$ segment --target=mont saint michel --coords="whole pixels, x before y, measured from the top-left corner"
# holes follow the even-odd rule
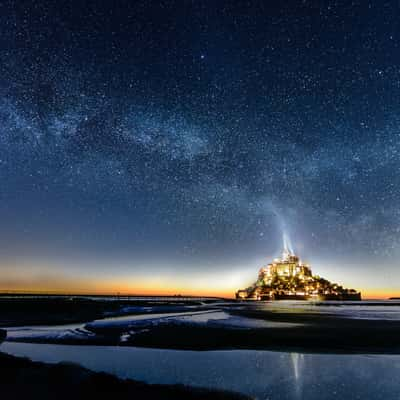
[[[313,275],[312,271],[309,264],[303,263],[298,256],[294,254],[286,240],[284,238],[284,246],[282,257],[275,259],[265,267],[262,267],[259,272],[257,281],[249,287],[236,292],[236,299],[261,300],[277,300],[282,299],[305,300],[361,300],[361,293],[353,289],[344,288],[337,283],[333,283],[317,275]]]

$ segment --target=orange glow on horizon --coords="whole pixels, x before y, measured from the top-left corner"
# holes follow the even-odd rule
[[[230,291],[219,292],[211,291],[199,291],[166,289],[157,291],[158,290],[152,289],[147,290],[139,289],[134,291],[129,289],[113,290],[84,290],[71,288],[71,289],[58,290],[41,288],[20,288],[18,289],[0,289],[0,294],[27,294],[72,295],[79,295],[122,296],[168,296],[209,297],[230,298],[234,298],[235,296],[234,292]]]
[[[10,293],[21,294],[25,293],[34,294],[57,294],[96,295],[100,295],[145,296],[174,296],[178,295],[185,296],[196,296],[234,298],[235,294],[236,288],[229,288],[219,290],[215,288],[205,288],[184,286],[169,286],[154,282],[142,282],[135,285],[124,285],[117,282],[113,283],[107,282],[91,282],[85,281],[78,284],[70,282],[59,282],[48,285],[14,285],[11,287],[5,287],[0,284],[0,293]]]
[[[37,266],[30,268],[22,264],[20,268],[3,266],[0,284],[0,293],[62,294],[95,295],[168,296],[180,295],[185,296],[206,296],[213,297],[234,298],[236,291],[251,283],[252,273],[247,274],[238,267],[229,271],[215,271],[211,278],[209,273],[194,272],[177,274],[171,273],[136,274],[123,271],[117,274],[112,275],[108,272],[95,276],[91,273],[86,274],[61,268],[53,268],[45,266]],[[400,297],[400,291],[395,287],[385,287],[381,285],[374,287],[367,281],[363,282],[364,289],[355,285],[355,289],[361,291],[363,299],[387,299],[391,297]],[[353,287],[350,281],[349,287]]]
[[[209,288],[169,287],[158,285],[117,285],[119,284],[110,285],[104,284],[94,284],[83,287],[83,285],[67,285],[63,288],[62,285],[42,286],[21,286],[6,288],[0,286],[0,293],[21,294],[25,293],[36,294],[55,294],[66,295],[70,294],[83,295],[106,295],[113,296],[117,295],[128,296],[181,296],[210,297],[235,298],[235,293],[239,288],[230,288],[218,290],[214,288]],[[400,297],[400,293],[389,290],[381,289],[377,290],[361,290],[363,300],[373,299],[382,300],[388,299],[391,297]]]

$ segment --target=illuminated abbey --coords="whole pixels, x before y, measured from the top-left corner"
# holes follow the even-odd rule
[[[289,247],[287,241],[284,236],[284,250],[281,258],[274,259],[273,262],[260,269],[257,281],[251,286],[245,289],[236,292],[236,298],[241,299],[263,300],[286,299],[301,299],[305,300],[309,299],[324,300],[361,300],[361,294],[353,289],[346,289],[339,285],[331,282],[318,276],[313,276],[311,269],[308,264],[302,263]]]

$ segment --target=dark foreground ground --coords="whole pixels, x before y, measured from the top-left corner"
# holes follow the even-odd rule
[[[108,399],[112,398],[125,399],[153,399],[196,400],[200,399],[233,400],[249,399],[247,396],[219,391],[186,387],[181,385],[152,385],[130,380],[122,380],[110,374],[93,372],[75,364],[61,363],[54,365],[31,361],[25,358],[16,357],[0,353],[0,391],[2,399],[39,399],[44,400],[57,398],[61,400],[84,399]]]

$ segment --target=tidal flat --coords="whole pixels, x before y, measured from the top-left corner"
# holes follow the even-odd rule
[[[400,301],[328,302],[308,302],[290,301],[268,302],[240,302],[221,299],[95,299],[64,298],[72,310],[76,307],[79,321],[71,323],[75,316],[64,311],[55,318],[54,314],[45,320],[46,306],[40,312],[41,324],[28,324],[35,319],[33,314],[25,321],[19,311],[14,315],[11,307],[0,322],[7,332],[7,337],[0,350],[14,356],[24,356],[34,361],[47,363],[74,362],[96,372],[103,372],[115,375],[122,379],[140,380],[148,384],[181,385],[203,389],[234,392],[257,399],[333,399],[343,395],[349,398],[376,398],[395,399],[400,389]],[[21,308],[21,300],[35,303],[34,299],[19,300],[17,310]],[[49,313],[55,308],[49,297]],[[92,314],[92,318],[81,320],[82,316]],[[371,377],[380,382],[372,386]],[[57,318],[60,324],[51,324]],[[41,298],[40,307],[46,302]],[[62,320],[70,322],[63,325]],[[203,398],[213,395],[207,393]],[[39,307],[38,303],[30,308]]]
[[[57,298],[55,302],[50,298],[38,302],[34,299],[19,299],[14,305],[10,299],[6,300],[7,313],[0,313],[0,323],[7,331],[7,341],[18,342],[85,345],[110,345],[193,350],[231,350],[238,349],[261,350],[300,351],[307,353],[372,354],[400,354],[400,303],[395,301],[369,302],[299,302],[293,301],[265,302],[235,302],[217,299],[211,300],[193,299],[189,300],[171,299],[113,299]],[[24,303],[31,310],[27,318],[23,318]],[[0,308],[5,308],[0,298]],[[59,313],[56,309],[61,304]]]

